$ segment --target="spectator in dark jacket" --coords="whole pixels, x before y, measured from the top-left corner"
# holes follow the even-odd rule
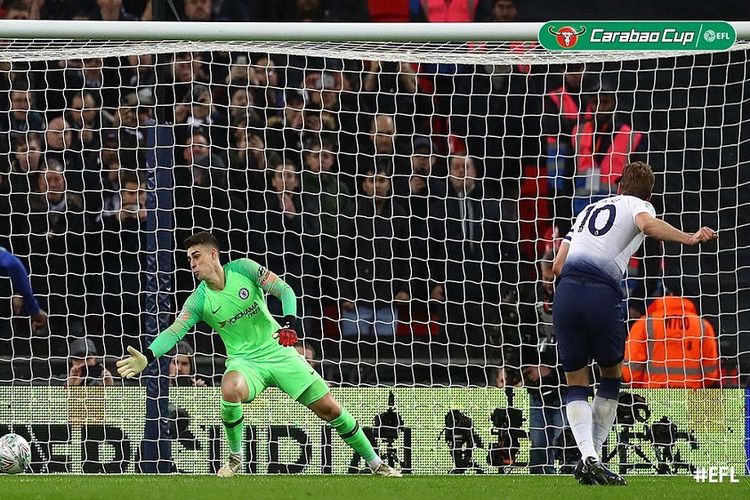
[[[371,336],[394,338],[397,319],[396,301],[408,301],[410,297],[407,280],[410,272],[409,263],[410,254],[408,245],[409,231],[407,212],[391,198],[391,163],[383,159],[375,166],[370,164],[360,182],[361,192],[357,199],[354,220],[347,226],[349,233],[342,240],[341,286],[342,290],[341,333],[345,337]]]
[[[99,266],[94,259],[85,259],[84,255],[100,253],[101,226],[91,218],[85,216],[83,200],[80,194],[68,191],[66,182],[67,172],[63,172],[63,167],[57,160],[48,160],[46,171],[38,174],[38,192],[30,194],[28,226],[15,225],[13,229],[19,234],[29,234],[27,242],[32,251],[29,264],[33,275],[49,276],[35,289],[42,295],[49,294],[49,310],[54,319],[50,320],[50,330],[55,331],[61,330],[80,331],[86,310],[85,301],[96,294]],[[63,323],[57,323],[60,318]]]
[[[319,297],[320,211],[315,197],[300,193],[300,182],[297,167],[291,163],[280,163],[273,170],[269,179],[269,188],[265,194],[263,207],[250,207],[250,218],[251,230],[248,236],[251,255],[260,262],[264,262],[268,268],[272,269],[290,285],[300,299],[301,308],[299,316],[303,317],[304,334],[309,337],[314,331],[312,316],[318,305],[314,299]],[[281,316],[280,303],[276,301],[268,305],[272,313]]]
[[[514,256],[517,234],[513,225],[503,222],[499,200],[485,198],[473,157],[455,156],[450,159],[448,195],[431,205],[428,219],[430,276],[435,281],[431,288],[431,299],[445,303],[446,332],[451,341],[461,343],[468,342],[475,345],[486,345],[488,336],[486,330],[489,326],[497,324],[499,317],[500,291],[501,281],[515,282],[515,260]]]
[[[559,361],[556,338],[552,325],[552,305],[554,293],[552,266],[554,254],[550,248],[545,254],[540,264],[542,282],[537,286],[534,295],[521,302],[525,305],[520,307],[522,340],[524,348],[521,361],[524,384],[529,394],[530,405],[529,432],[531,447],[529,464],[531,473],[555,474],[555,446],[562,433],[566,423],[562,401],[564,393],[561,388],[563,372]]]

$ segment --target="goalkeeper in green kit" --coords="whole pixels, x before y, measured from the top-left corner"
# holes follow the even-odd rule
[[[267,387],[276,386],[329,423],[337,431],[341,438],[367,461],[374,474],[385,476],[400,477],[400,472],[386,465],[376,453],[357,422],[334,398],[325,382],[293,347],[297,343],[296,322],[296,297],[293,290],[274,273],[249,259],[239,259],[221,266],[218,241],[211,233],[199,232],[186,239],[185,244],[191,269],[200,284],[188,298],[174,323],[158,335],[143,354],[133,347],[128,347],[129,356],[117,362],[118,373],[125,378],[131,378],[142,372],[152,360],[164,355],[174,347],[195,324],[202,320],[220,335],[226,347],[228,357],[221,387],[221,415],[230,450],[229,460],[217,471],[220,477],[231,477],[242,467],[241,447],[244,424],[242,403],[250,402]],[[282,301],[284,326],[280,326],[271,316],[265,302],[266,292]]]

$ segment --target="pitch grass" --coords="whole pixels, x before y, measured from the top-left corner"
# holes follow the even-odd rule
[[[449,476],[409,476],[399,479],[364,476],[240,476],[230,479],[206,476],[170,475],[164,476],[142,475],[25,475],[0,476],[0,499],[89,499],[122,500],[214,499],[227,500],[254,498],[263,499],[310,499],[343,500],[376,499],[380,500],[401,499],[413,500],[422,499],[535,499],[550,500],[599,498],[608,500],[621,499],[659,499],[663,498],[715,500],[719,498],[742,499],[750,498],[750,477],[739,477],[739,483],[731,484],[727,482],[719,484],[697,483],[689,476],[665,477],[628,477],[629,485],[625,487],[580,486],[570,476],[548,477],[515,475]]]

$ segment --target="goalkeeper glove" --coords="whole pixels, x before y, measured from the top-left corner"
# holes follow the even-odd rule
[[[274,338],[277,338],[280,345],[287,347],[295,345],[298,341],[298,335],[295,326],[296,321],[295,317],[291,315],[284,316],[284,325],[274,334]]]
[[[129,356],[117,362],[116,364],[119,375],[124,378],[128,379],[132,378],[142,372],[147,366],[149,362],[146,356],[132,346],[128,347]]]

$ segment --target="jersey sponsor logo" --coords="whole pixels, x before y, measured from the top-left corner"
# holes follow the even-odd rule
[[[239,298],[244,300],[248,298],[249,297],[249,293],[248,289],[244,288],[241,288],[238,294]]]
[[[234,316],[226,320],[219,323],[219,327],[220,329],[227,325],[227,324],[232,325],[241,319],[246,316],[251,316],[256,314],[260,309],[257,303],[253,303],[252,305],[234,315]]]

